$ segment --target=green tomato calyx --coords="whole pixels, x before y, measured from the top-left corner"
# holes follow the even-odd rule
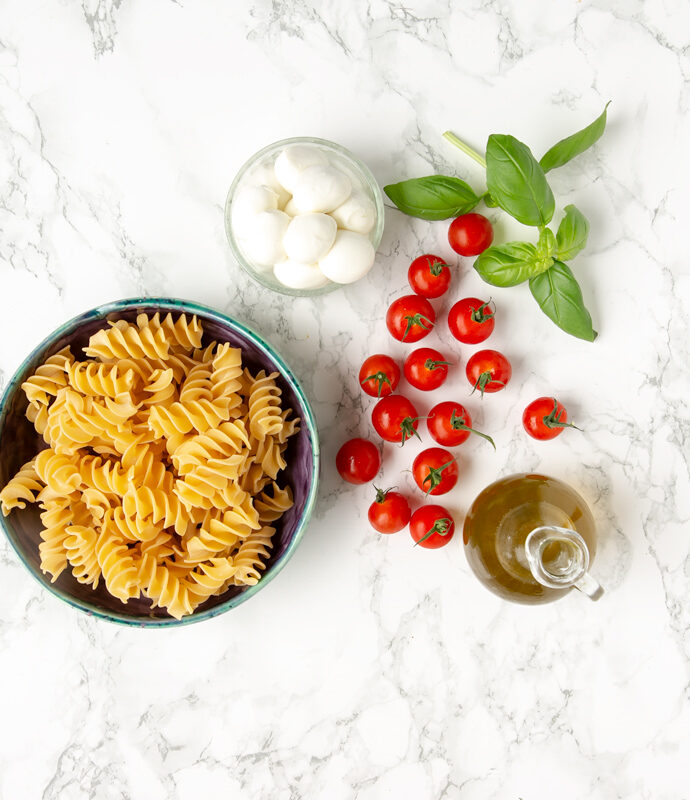
[[[431,537],[435,532],[441,536],[445,536],[449,534],[452,522],[450,518],[442,518],[437,520],[431,528],[426,532],[424,536],[415,543],[415,547]]]
[[[402,337],[403,342],[409,333],[412,327],[416,325],[425,330],[430,330],[434,323],[427,317],[419,313],[412,315],[408,315],[403,318],[407,320],[407,325]]]

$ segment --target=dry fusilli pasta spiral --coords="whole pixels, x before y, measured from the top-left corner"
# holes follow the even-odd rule
[[[130,392],[135,382],[135,374],[133,370],[124,371],[116,364],[109,365],[92,362],[74,362],[69,367],[68,376],[69,384],[83,395],[98,397],[108,397],[113,398]]]
[[[23,383],[22,387],[31,406],[48,405],[50,398],[55,396],[59,390],[67,385],[68,379],[67,375],[70,365],[74,360],[70,348],[66,347],[47,359],[43,365],[39,366],[33,376]]]
[[[280,390],[275,383],[276,372],[268,375],[262,369],[253,380],[249,389],[248,406],[250,421],[249,429],[252,435],[259,440],[263,440],[267,437],[277,435],[282,428],[283,421],[280,415],[281,410],[280,403]]]
[[[140,329],[136,326],[121,320],[111,324],[111,329],[103,329],[92,335],[87,346],[84,351],[87,356],[98,358],[106,362],[119,359],[140,358],[165,359],[169,354],[170,343],[164,331],[160,328],[154,329],[147,327]]]
[[[108,591],[123,602],[140,595],[140,588],[138,571],[134,560],[124,540],[114,533],[111,528],[105,527],[98,539],[96,545],[96,552],[98,564],[100,568]]]
[[[167,564],[158,564],[154,555],[146,552],[139,563],[138,568],[139,581],[146,594],[154,601],[154,605],[165,607],[171,615],[180,618],[186,614],[191,614],[194,609],[188,586],[180,579]]]
[[[264,560],[269,557],[272,544],[272,539],[275,529],[269,526],[265,526],[258,531],[251,534],[240,544],[234,557],[234,564],[238,568],[232,580],[248,585],[256,584],[264,567]]]
[[[16,474],[0,492],[0,507],[5,517],[15,508],[25,508],[27,503],[34,503],[38,494],[43,487],[35,468],[36,458],[22,466]]]
[[[136,321],[140,331],[149,327],[152,331],[163,330],[166,338],[171,345],[171,349],[179,349],[183,352],[200,348],[203,334],[203,328],[195,315],[190,320],[183,314],[176,321],[169,312],[161,321],[160,314],[156,313],[151,317],[145,314],[139,314]]]
[[[72,567],[72,573],[79,582],[89,584],[96,588],[98,584],[101,573],[96,551],[96,546],[98,539],[98,533],[94,527],[85,525],[71,525],[66,528],[65,546],[66,556],[68,561]]]
[[[229,413],[227,408],[217,402],[209,400],[195,400],[185,404],[177,402],[165,407],[157,406],[151,409],[149,420],[149,426],[157,438],[174,436],[180,433],[184,434],[193,431],[204,432],[219,425],[221,422],[229,419]]]
[[[285,511],[292,507],[293,503],[293,495],[289,486],[282,490],[276,482],[272,482],[272,493],[270,494],[265,490],[255,499],[255,506],[259,516],[259,521],[263,523],[270,523],[275,521],[280,518]]]
[[[84,486],[98,489],[104,493],[108,493],[123,497],[128,490],[133,476],[132,469],[125,469],[119,461],[102,459],[102,457],[85,455],[79,462],[78,466],[81,482]]]

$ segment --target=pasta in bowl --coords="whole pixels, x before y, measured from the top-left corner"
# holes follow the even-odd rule
[[[8,386],[0,405],[0,524],[25,565],[53,593],[82,610],[122,623],[159,626],[212,617],[249,598],[279,571],[297,546],[314,504],[318,475],[319,447],[313,415],[299,384],[278,354],[254,332],[210,308],[174,300],[136,299],[99,307],[64,324],[26,359]]]

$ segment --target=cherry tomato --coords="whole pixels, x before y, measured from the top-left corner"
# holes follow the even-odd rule
[[[458,466],[454,457],[449,451],[442,448],[432,447],[424,450],[414,459],[412,470],[414,479],[419,488],[427,494],[436,495],[444,494],[451,490],[457,482],[458,476]]]
[[[416,544],[429,549],[436,549],[447,545],[454,535],[455,527],[452,516],[443,506],[430,504],[418,508],[412,515],[410,521],[410,533]]]
[[[470,414],[461,404],[450,401],[446,401],[438,404],[432,408],[427,419],[427,428],[432,438],[438,443],[447,447],[452,447],[464,443],[469,437],[470,433],[474,433],[485,439],[496,449],[491,437],[472,428],[472,422]]]
[[[408,281],[413,291],[420,296],[427,298],[437,298],[444,294],[449,288],[451,277],[450,266],[439,256],[427,254],[413,260],[408,270]]]
[[[475,298],[464,298],[453,305],[448,314],[448,323],[451,334],[460,342],[468,344],[477,344],[487,339],[494,330],[494,321],[495,311],[490,310],[490,301],[486,302]]]
[[[503,389],[510,380],[512,373],[511,365],[504,355],[495,350],[487,349],[475,352],[470,358],[466,366],[466,374],[469,381],[474,388],[480,390],[482,398],[485,392],[493,393]]]
[[[493,240],[493,231],[490,221],[481,214],[469,213],[456,217],[450,225],[448,232],[449,243],[453,250],[463,256],[475,256],[480,254],[490,246]]]
[[[415,407],[408,399],[400,395],[393,394],[379,400],[372,412],[372,423],[377,433],[386,441],[404,444],[412,435],[419,437],[417,432],[419,416]]]
[[[524,410],[522,419],[524,428],[529,435],[538,440],[548,440],[560,435],[565,427],[578,427],[568,422],[567,410],[555,397],[539,397],[528,405]]]
[[[336,456],[336,467],[341,477],[349,483],[360,484],[373,480],[380,468],[381,460],[379,451],[375,444],[362,438],[354,438],[342,445]]]
[[[383,397],[391,394],[398,385],[401,374],[399,366],[390,356],[383,354],[376,354],[367,358],[363,363],[359,373],[359,381],[364,392],[373,397]]]
[[[435,313],[432,306],[426,299],[415,294],[403,296],[394,301],[389,308],[386,317],[386,323],[389,331],[396,340],[412,343],[424,338],[430,331],[435,321]]]
[[[418,348],[410,353],[404,363],[404,374],[408,382],[414,387],[423,391],[429,391],[437,388],[443,384],[448,374],[448,366],[451,362],[444,360],[444,356],[438,351],[431,348]]]
[[[411,512],[407,499],[401,494],[390,489],[384,491],[376,487],[376,497],[368,511],[368,519],[373,528],[381,533],[388,534],[400,531],[409,523]]]

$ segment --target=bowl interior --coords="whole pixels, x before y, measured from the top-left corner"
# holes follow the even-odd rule
[[[275,575],[290,556],[306,524],[313,505],[318,475],[318,442],[313,415],[298,383],[278,354],[256,334],[240,324],[206,307],[184,302],[154,299],[123,301],[89,311],[65,324],[34,350],[13,377],[0,404],[0,487],[4,486],[20,467],[47,445],[25,416],[27,400],[20,386],[47,358],[69,344],[78,359],[91,335],[106,324],[106,320],[124,319],[132,322],[139,313],[166,312],[196,314],[204,324],[204,345],[216,340],[242,349],[243,364],[253,371],[262,369],[279,372],[277,383],[282,391],[283,408],[290,407],[301,420],[300,431],[290,439],[285,458],[288,467],[277,477],[280,485],[289,484],[294,492],[294,504],[275,524],[274,547],[261,580],[253,587],[231,587],[225,594],[210,599],[189,616],[177,621],[160,608],[152,608],[148,598],[130,599],[126,604],[109,594],[101,582],[96,590],[81,584],[66,569],[52,585],[49,577],[40,571],[39,545],[42,526],[37,505],[29,505],[24,510],[16,509],[6,518],[0,517],[0,524],[25,565],[39,581],[64,600],[84,610],[115,621],[145,624],[174,625],[213,616],[245,600]]]
[[[373,174],[368,167],[351,152],[337,143],[323,139],[311,137],[294,137],[275,142],[265,147],[253,155],[239,170],[228,192],[224,213],[226,234],[233,254],[240,265],[255,281],[270,289],[286,295],[301,296],[319,296],[343,287],[342,284],[331,282],[320,288],[311,290],[293,289],[280,283],[274,275],[272,269],[262,269],[254,265],[245,255],[234,232],[232,221],[232,204],[235,193],[243,186],[253,171],[262,164],[273,163],[282,150],[293,144],[309,144],[314,145],[325,151],[334,164],[348,175],[354,184],[362,188],[374,203],[376,208],[376,224],[368,236],[376,250],[381,242],[384,225],[384,209],[382,192]]]

